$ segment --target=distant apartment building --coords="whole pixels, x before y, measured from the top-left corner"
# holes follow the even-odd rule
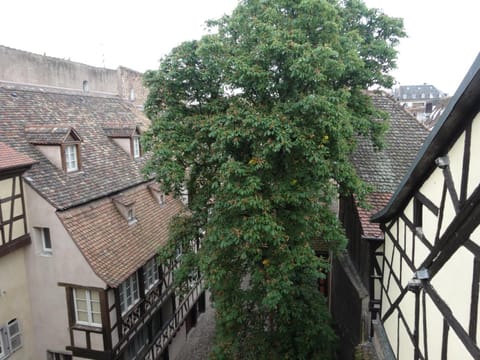
[[[447,96],[447,95],[436,88],[435,86],[427,84],[420,85],[406,85],[397,87],[393,89],[393,96],[401,105],[421,122],[428,121],[436,106],[441,100]]]

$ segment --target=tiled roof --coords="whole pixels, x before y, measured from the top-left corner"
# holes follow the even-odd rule
[[[0,171],[2,171],[14,168],[25,167],[29,166],[35,163],[35,161],[29,157],[20,153],[16,151],[5,143],[0,142]]]
[[[103,128],[110,123],[123,124],[127,128],[143,127],[147,121],[144,115],[137,111],[134,105],[118,97],[104,96],[91,96],[79,93],[66,93],[60,90],[37,88],[23,88],[19,86],[0,84],[0,139],[16,150],[38,162],[25,174],[25,178],[33,188],[58,209],[65,209],[85,203],[122,190],[146,181],[141,172],[143,159],[135,160],[108,137]],[[60,141],[68,129],[73,129],[82,141],[80,145],[82,171],[66,173],[49,161],[30,141],[36,139],[45,141],[46,132],[50,131],[49,136],[56,141]]]
[[[362,179],[373,187],[373,193],[366,199],[373,209],[369,210],[357,207],[361,222],[364,236],[377,237],[382,235],[379,225],[370,223],[370,217],[385,206],[406,172],[414,160],[417,153],[428,134],[428,130],[391,98],[381,93],[371,93],[372,99],[375,106],[389,114],[389,129],[384,136],[384,147],[381,151],[375,150],[370,139],[363,137],[358,139],[357,149],[351,158],[358,174]]]
[[[119,123],[109,123],[104,125],[103,129],[107,136],[112,137],[130,137],[136,134],[136,130],[137,128],[138,127],[127,124]]]
[[[67,125],[56,125],[52,126],[44,125],[31,125],[27,124],[25,127],[25,134],[28,141],[32,144],[60,144],[66,141],[69,135],[73,133],[78,140],[82,140],[81,139],[72,127]]]
[[[437,157],[445,155],[445,151],[457,140],[459,135],[472,120],[478,112],[478,105],[480,97],[480,53],[478,53],[474,62],[466,74],[460,85],[446,107],[415,159],[415,162],[404,172],[404,176],[399,184],[388,205],[373,217],[373,221],[385,222],[391,219],[402,210],[408,200],[421,185],[430,175],[432,165]]]
[[[383,233],[379,224],[370,222],[370,217],[386,206],[392,194],[393,193],[387,193],[373,192],[368,195],[367,200],[368,204],[371,206],[369,209],[365,209],[357,205],[357,209],[362,228],[362,235],[366,237],[373,238],[383,238]]]
[[[165,205],[160,205],[152,195],[145,183],[122,193],[122,197],[129,203],[135,202],[135,215],[137,222],[130,225],[117,209],[111,197],[107,197],[83,206],[57,213],[65,227],[74,240],[96,274],[111,287],[116,287],[157,252],[158,248],[166,244],[168,237],[168,227],[170,219],[182,210],[183,204],[179,201],[167,196]]]
[[[375,192],[380,192],[393,193],[411,164],[428,134],[428,130],[391,98],[380,93],[372,93],[371,96],[375,107],[388,113],[389,115],[389,130],[385,133],[384,140],[384,147],[382,151],[375,150],[370,139],[363,137],[358,139],[358,143],[357,148],[352,157],[353,163],[359,175],[364,181],[373,186]]]

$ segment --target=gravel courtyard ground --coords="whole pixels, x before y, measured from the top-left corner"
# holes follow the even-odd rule
[[[189,333],[187,337],[187,342],[180,353],[174,360],[208,360],[208,356],[212,348],[212,344],[215,331],[215,312],[209,305],[205,312],[199,316],[197,324]],[[377,360],[376,356],[371,343],[368,342],[359,346],[360,350],[357,356],[359,360]]]
[[[207,360],[209,352],[212,348],[213,339],[215,330],[215,314],[213,309],[209,306],[208,306],[205,312],[199,316],[196,326],[191,330],[187,336],[187,342],[186,344],[175,360]]]

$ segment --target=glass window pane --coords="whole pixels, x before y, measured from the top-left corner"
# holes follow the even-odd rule
[[[99,293],[98,291],[90,291],[91,299],[92,300],[99,301],[100,298]]]
[[[92,312],[95,312],[100,313],[100,303],[98,302],[92,302],[91,304],[91,308]]]
[[[83,322],[88,322],[88,313],[85,311],[77,311],[77,320]]]
[[[93,323],[100,324],[102,323],[101,319],[101,315],[98,313],[93,313],[92,315],[92,319]]]
[[[78,311],[87,311],[87,304],[86,300],[81,300],[77,299],[76,303],[76,307]]]

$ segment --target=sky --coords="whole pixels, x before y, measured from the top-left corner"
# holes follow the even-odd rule
[[[141,72],[158,68],[160,59],[183,41],[200,38],[206,32],[205,21],[231,13],[238,0],[81,0],[16,0],[2,2],[0,6],[0,45],[101,67],[116,68],[121,65]],[[408,38],[401,40],[397,68],[393,73],[399,85],[430,84],[452,96],[480,50],[480,28],[477,24],[480,0],[365,0],[368,6],[382,9],[387,15],[403,18]]]

